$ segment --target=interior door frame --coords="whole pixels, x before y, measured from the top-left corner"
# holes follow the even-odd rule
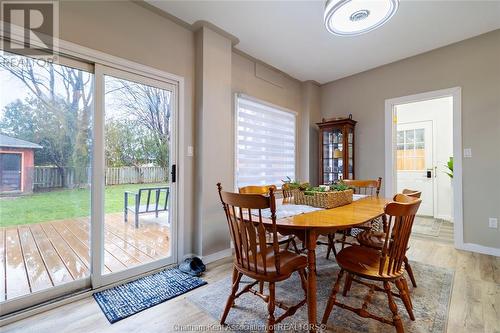
[[[461,98],[461,86],[451,88],[427,92],[406,96],[388,99],[385,100],[385,110],[384,114],[385,132],[385,197],[392,197],[396,190],[396,180],[397,178],[395,165],[396,161],[395,156],[396,152],[395,148],[396,130],[397,120],[395,112],[396,105],[447,97],[453,97],[453,149],[454,163],[453,192],[454,244],[456,249],[467,249],[464,244],[463,229],[463,213],[462,170],[462,121]]]
[[[104,193],[105,181],[105,101],[105,76],[109,76],[170,91],[172,92],[171,129],[171,150],[169,155],[170,161],[169,170],[171,165],[177,164],[178,150],[178,107],[179,89],[178,84],[174,81],[166,79],[151,78],[136,73],[102,65],[95,64],[95,88],[96,94],[94,112],[94,122],[93,141],[94,147],[92,165],[93,174],[92,179],[92,210],[91,239],[92,287],[97,288],[117,282],[155,270],[176,264],[178,257],[178,250],[177,246],[178,238],[178,182],[170,183],[169,208],[171,252],[170,256],[122,270],[104,275],[102,269],[104,265],[104,247],[105,237],[104,233],[105,219],[104,207],[105,199]]]

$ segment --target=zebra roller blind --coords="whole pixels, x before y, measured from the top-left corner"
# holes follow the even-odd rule
[[[281,187],[281,180],[289,177],[295,180],[296,132],[296,114],[255,100],[247,96],[237,95],[236,102],[236,187],[251,185],[268,185],[273,184]]]

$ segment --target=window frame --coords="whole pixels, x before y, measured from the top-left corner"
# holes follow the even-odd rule
[[[234,106],[233,111],[233,140],[234,138],[233,147],[233,179],[234,189],[237,193],[239,189],[237,173],[238,167],[238,105],[239,99],[243,99],[269,107],[276,109],[283,112],[289,113],[293,115],[295,119],[294,140],[294,172],[293,179],[296,180],[298,172],[298,148],[299,112],[268,102],[252,96],[247,95],[243,93],[235,93],[233,103]],[[281,189],[281,186],[276,186],[280,189]]]

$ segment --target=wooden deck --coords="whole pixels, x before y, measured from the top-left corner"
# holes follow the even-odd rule
[[[90,275],[90,261],[89,238],[90,229],[89,218],[85,217],[4,228],[0,228],[0,302],[79,279]],[[137,230],[131,222],[123,223],[123,213],[106,214],[105,233],[105,259],[104,272],[108,273],[122,270],[129,267],[166,257],[170,254],[169,227],[165,224],[159,224],[155,218],[141,217],[141,225]]]

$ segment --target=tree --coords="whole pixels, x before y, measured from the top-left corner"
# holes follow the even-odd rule
[[[57,116],[63,111],[59,110],[55,115],[53,111],[55,106],[49,109],[36,98],[28,98],[24,104],[21,100],[17,100],[5,106],[2,121],[0,124],[0,131],[9,136],[38,143],[44,148],[36,151],[35,159],[36,165],[54,165],[61,168],[67,166],[67,161],[71,159],[72,149],[71,139],[66,130],[60,130],[67,126],[64,122],[64,118]]]
[[[126,122],[130,127],[128,134],[135,138],[135,148],[140,147],[150,157],[150,161],[158,165],[166,168],[169,164],[169,144],[171,137],[170,121],[171,113],[171,99],[172,95],[170,91],[146,85],[118,79],[108,81],[106,89],[111,93],[115,94],[115,107],[128,116]],[[136,150],[137,156],[141,156],[141,153]]]
[[[41,144],[45,148],[35,152],[36,159],[55,165],[59,169],[63,179],[63,186],[67,186],[64,171],[64,167],[76,167],[75,178],[76,183],[87,181],[86,167],[89,162],[90,121],[93,104],[93,79],[92,74],[73,68],[52,64],[39,62],[30,58],[2,53],[0,57],[0,67],[21,82],[31,92],[25,106],[22,101],[17,101],[6,107],[2,121],[2,130],[16,137]],[[29,130],[20,126],[23,120],[32,125]],[[22,110],[23,114],[16,114],[16,110]],[[17,132],[16,128],[22,130]],[[27,113],[31,113],[30,117]]]
[[[0,131],[9,136],[23,139],[29,141],[35,141],[34,135],[36,131],[36,118],[32,108],[29,103],[24,103],[19,99],[5,106],[2,120],[0,123]]]
[[[106,143],[105,150],[107,166],[117,167],[124,166],[133,166],[138,167],[142,165],[155,162],[157,155],[155,144],[150,135],[149,131],[140,126],[134,126],[133,123],[126,121],[112,121],[106,123]]]

